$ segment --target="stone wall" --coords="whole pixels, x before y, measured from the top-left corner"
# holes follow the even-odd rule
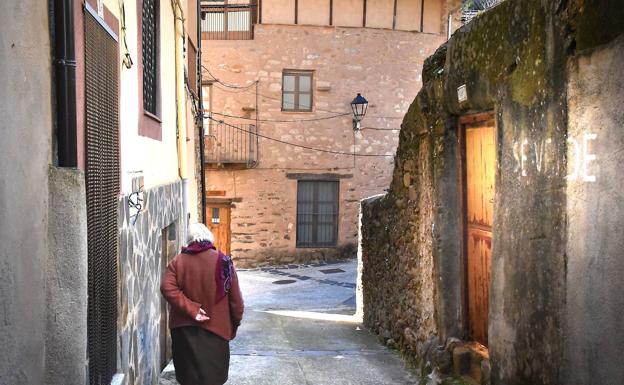
[[[228,84],[248,85],[258,80],[258,101],[259,133],[281,140],[306,146],[350,153],[385,155],[378,157],[357,157],[317,152],[285,145],[260,138],[258,166],[245,170],[213,169],[206,172],[206,189],[225,191],[224,200],[233,199],[231,231],[232,235],[232,254],[239,264],[288,263],[313,257],[324,259],[337,255],[352,256],[357,238],[358,207],[360,199],[383,192],[390,184],[393,155],[397,145],[400,121],[421,85],[421,63],[445,38],[439,35],[372,29],[298,26],[257,25],[253,41],[203,41],[210,53],[203,56],[204,64],[215,77]],[[296,202],[297,174],[330,174],[340,182],[339,234],[338,249],[296,249]],[[215,118],[231,123],[255,123],[256,112],[249,110],[256,107],[256,88],[252,87],[246,90],[229,89],[217,83],[212,86],[212,109]],[[306,113],[281,112],[281,83],[283,69],[302,69],[313,70],[314,111]],[[362,123],[363,130],[354,136],[350,103],[358,91],[369,100],[368,112]],[[272,122],[276,120],[301,120],[324,119],[302,122]],[[248,120],[225,117],[216,113],[250,118]],[[348,115],[326,119],[341,113]]]
[[[624,137],[622,133],[624,114],[621,103],[624,92],[624,35],[613,41],[569,60],[568,109],[568,136],[568,155],[570,180],[567,187],[567,206],[568,228],[566,255],[568,283],[566,294],[565,336],[564,345],[566,368],[562,384],[616,384],[624,382],[624,367],[618,358],[624,343],[621,311],[624,307],[624,296],[616,294],[624,292],[624,259],[621,254],[624,247],[624,209],[622,202],[623,180],[621,176],[621,166],[624,162]]]
[[[120,289],[119,298],[118,363],[119,371],[125,375],[125,385],[144,385],[157,384],[159,374],[163,367],[162,358],[165,337],[167,332],[163,298],[160,292],[161,277],[168,260],[181,248],[183,231],[182,204],[182,190],[181,181],[149,189],[144,192],[144,209],[136,216],[132,216],[128,206],[129,196],[123,196],[119,202],[119,222],[120,250],[119,265]],[[169,247],[163,248],[163,238],[168,244],[174,243],[173,254]]]
[[[452,39],[427,60],[423,74],[424,85],[404,118],[391,188],[387,196],[363,203],[362,249],[365,323],[420,362],[423,368],[449,371],[450,347],[454,346],[453,337],[466,338],[462,286],[462,230],[459,179],[458,117],[463,115],[494,110],[497,129],[497,155],[489,318],[489,355],[492,365],[491,380],[493,384],[615,384],[624,381],[617,351],[624,336],[611,310],[622,307],[617,295],[624,270],[614,251],[621,249],[621,237],[604,237],[623,220],[614,200],[618,184],[612,178],[621,140],[622,114],[612,101],[622,99],[622,88],[613,77],[622,74],[621,53],[621,10],[616,1],[562,3],[508,0],[457,31]],[[457,88],[466,84],[468,102],[458,102]]]
[[[74,169],[49,167],[49,194],[48,222],[49,256],[46,262],[46,311],[47,315],[45,349],[46,385],[84,385],[87,381],[87,319],[88,281],[87,212],[84,172]]]
[[[0,107],[1,122],[0,127],[0,252],[0,342],[0,384],[43,384],[45,380],[45,334],[47,317],[46,308],[46,261],[48,254],[48,166],[52,161],[52,91],[48,2],[36,0],[27,0],[16,2],[0,2]]]

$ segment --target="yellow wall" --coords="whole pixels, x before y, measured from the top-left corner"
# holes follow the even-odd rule
[[[174,18],[171,3],[167,1],[160,1],[160,56],[159,61],[161,99],[162,140],[160,141],[139,135],[138,125],[139,109],[139,82],[143,80],[138,71],[138,64],[141,59],[138,49],[137,14],[136,1],[125,0],[126,27],[128,48],[134,64],[129,70],[121,65],[120,108],[121,174],[122,178],[122,194],[130,194],[132,178],[135,172],[142,172],[144,179],[144,188],[148,189],[158,185],[171,183],[178,179],[178,169],[176,129],[175,81],[175,63]],[[117,0],[105,0],[105,5],[119,18],[119,6]],[[121,54],[124,47],[120,44]]]

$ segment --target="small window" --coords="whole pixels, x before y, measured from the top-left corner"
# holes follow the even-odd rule
[[[212,214],[211,223],[216,225],[220,224],[220,209],[218,208],[212,208]]]
[[[282,99],[282,110],[300,112],[312,111],[312,71],[284,71],[283,74]]]
[[[339,182],[335,181],[299,181],[297,195],[297,247],[331,247],[336,246],[338,234],[338,210]]]
[[[142,7],[142,53],[143,75],[143,106],[144,110],[154,115],[157,115],[158,77],[158,10],[159,0],[143,0]]]

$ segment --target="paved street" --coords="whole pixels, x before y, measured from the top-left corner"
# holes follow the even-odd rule
[[[239,275],[246,305],[245,317],[238,336],[231,345],[232,354],[229,384],[236,385],[292,384],[327,385],[378,385],[417,384],[416,378],[409,374],[398,355],[379,344],[376,338],[361,327],[360,323],[351,316],[355,310],[355,295],[356,261],[344,263],[283,269],[240,271]],[[160,385],[175,385],[173,368],[170,364],[164,371]]]

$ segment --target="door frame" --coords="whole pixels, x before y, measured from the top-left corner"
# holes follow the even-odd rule
[[[468,255],[468,232],[467,203],[467,180],[466,157],[466,128],[468,124],[484,122],[494,119],[495,139],[495,143],[498,143],[498,128],[495,111],[486,111],[488,112],[473,113],[460,116],[458,120],[458,128],[457,132],[458,138],[458,172],[459,193],[460,210],[459,212],[460,220],[460,282],[461,286],[460,321],[464,339],[470,340],[469,321],[468,290],[468,279],[467,275]],[[491,287],[492,283],[490,278],[488,293],[488,304],[490,303],[491,291]],[[498,156],[496,156],[495,163],[497,167],[499,161]],[[490,318],[488,313],[488,328],[489,330]],[[492,233],[494,236],[494,226],[492,226]],[[496,177],[495,183],[499,180]]]

